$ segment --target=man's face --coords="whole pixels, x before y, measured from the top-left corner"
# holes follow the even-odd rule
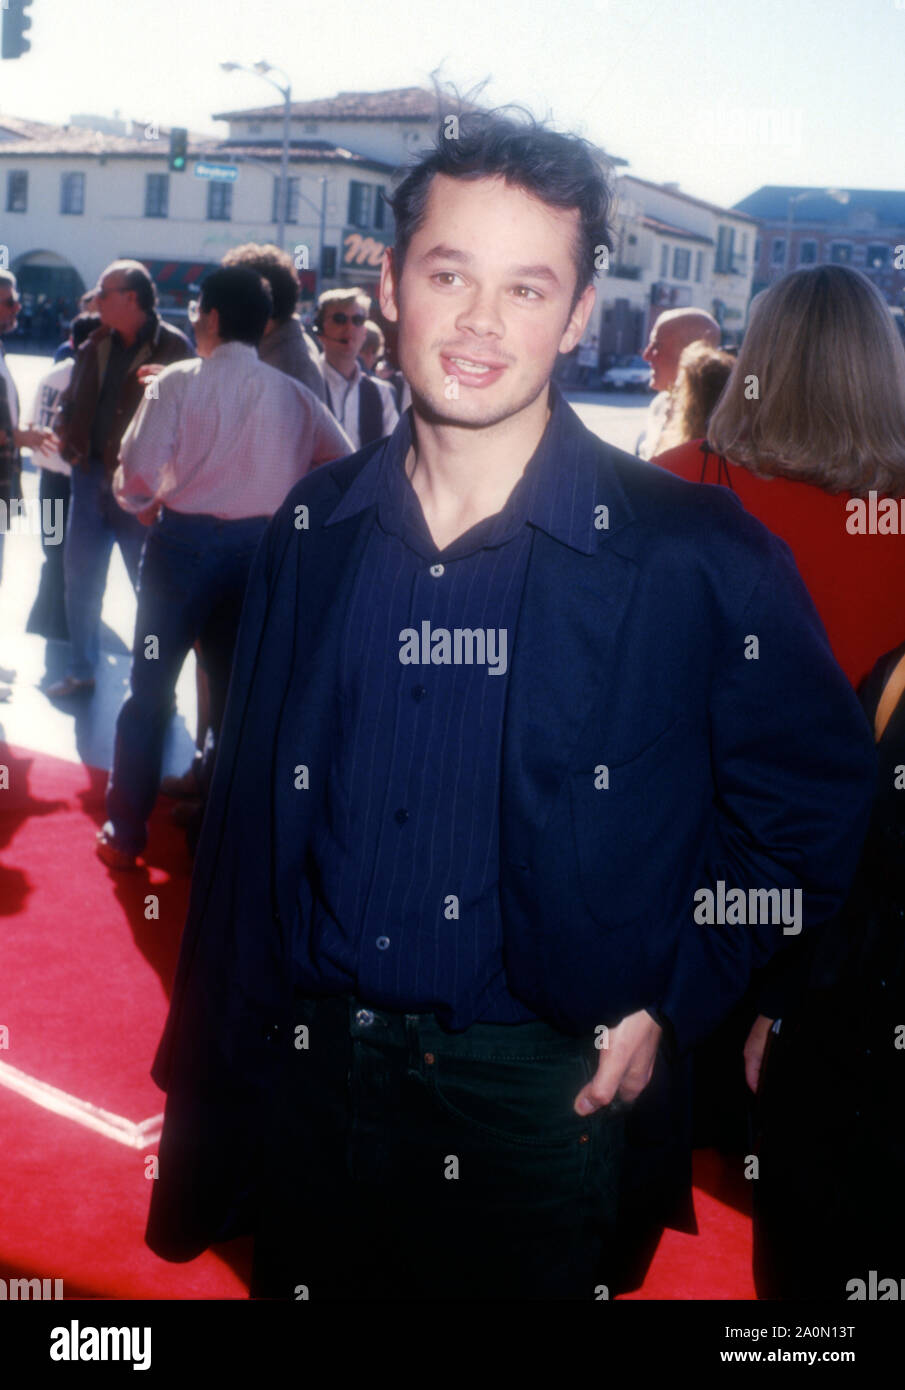
[[[107,271],[102,276],[98,286],[96,308],[105,327],[115,330],[130,326],[134,322],[136,307],[135,291],[125,289],[123,271]]]
[[[678,361],[685,343],[675,327],[668,320],[665,324],[658,321],[652,329],[649,342],[642,355],[652,368],[652,379],[651,384],[656,391],[670,390],[675,383],[678,367]]]
[[[325,312],[321,336],[327,361],[339,370],[348,369],[359,355],[367,333],[366,325],[367,313],[363,306],[353,299],[330,304]]]
[[[16,287],[5,280],[0,282],[0,335],[12,332],[15,328],[21,305]]]
[[[431,182],[424,221],[411,239],[398,285],[390,258],[385,258],[381,279],[381,307],[387,320],[399,322],[399,362],[414,395],[442,422],[483,428],[514,415],[534,402],[550,378],[558,352],[568,352],[579,340],[594,303],[594,290],[589,285],[570,314],[576,278],[572,249],[579,218],[578,209],[558,210],[498,177],[462,181],[437,174]]]

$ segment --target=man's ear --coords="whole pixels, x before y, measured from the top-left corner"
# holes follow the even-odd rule
[[[387,247],[383,255],[378,296],[381,312],[386,320],[390,322],[398,322],[398,289],[394,248]]]
[[[595,303],[596,293],[594,284],[588,284],[573,309],[560,343],[558,351],[562,353],[568,353],[581,340]]]

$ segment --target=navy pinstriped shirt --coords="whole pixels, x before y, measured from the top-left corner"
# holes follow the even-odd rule
[[[502,924],[499,897],[499,788],[503,719],[521,597],[535,526],[587,553],[594,553],[594,478],[578,472],[572,450],[557,448],[566,404],[551,385],[551,416],[537,449],[501,511],[474,526],[440,552],[433,541],[403,466],[412,438],[408,410],[387,442],[362,469],[326,525],[376,505],[376,513],[345,616],[339,671],[340,736],[332,758],[324,811],[308,855],[315,902],[297,963],[296,985],[311,995],[353,992],[373,1007],[405,1012],[434,1012],[441,1026],[456,1032],[475,1022],[521,1022],[537,1016],[508,992],[502,957]]]

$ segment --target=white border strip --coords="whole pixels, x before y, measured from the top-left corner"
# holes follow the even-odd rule
[[[69,1094],[23,1072],[0,1060],[0,1084],[47,1110],[69,1119],[133,1149],[145,1149],[156,1143],[161,1136],[163,1115],[157,1115],[137,1124]]]

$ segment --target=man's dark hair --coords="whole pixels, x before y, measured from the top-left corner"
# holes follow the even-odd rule
[[[70,338],[73,346],[76,350],[96,328],[100,327],[102,321],[100,316],[82,313],[73,318],[70,325]]]
[[[231,249],[222,259],[221,265],[225,267],[242,265],[256,271],[267,280],[271,288],[273,299],[273,318],[279,325],[289,321],[295,310],[299,295],[299,282],[292,255],[273,244],[248,243]]]
[[[430,185],[435,174],[470,180],[487,177],[501,177],[553,207],[580,211],[579,233],[573,251],[577,280],[571,308],[594,277],[599,249],[613,249],[609,220],[614,197],[600,161],[605,157],[583,138],[552,131],[520,107],[502,107],[490,111],[462,110],[462,98],[457,98],[459,108],[441,116],[434,147],[422,152],[417,163],[402,171],[401,181],[387,200],[395,216],[394,262],[397,286],[411,238],[425,220]],[[519,111],[526,119],[516,120],[504,112]]]
[[[219,318],[219,336],[224,341],[237,341],[256,347],[262,339],[268,320],[273,316],[273,298],[269,283],[259,274],[245,266],[220,267],[206,277],[201,286],[200,305],[203,311],[217,310]]]

